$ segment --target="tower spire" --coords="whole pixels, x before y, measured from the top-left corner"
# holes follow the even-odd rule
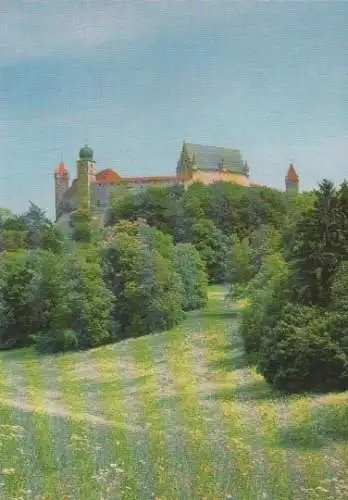
[[[288,169],[287,174],[285,178],[285,182],[286,190],[287,192],[292,191],[298,192],[299,188],[299,178],[297,173],[294,167],[293,162],[291,162]]]
[[[69,178],[69,173],[67,168],[63,160],[62,159],[55,171],[55,177],[64,177],[68,176]]]
[[[69,188],[69,173],[67,167],[62,159],[54,173],[55,191],[55,203],[56,221],[60,214],[61,207],[61,203],[64,195]]]

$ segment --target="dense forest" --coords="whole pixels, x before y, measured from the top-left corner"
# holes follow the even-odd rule
[[[33,345],[42,353],[83,349],[168,329],[180,322],[189,311],[205,307],[208,284],[229,283],[231,302],[242,299],[239,326],[248,359],[275,389],[291,392],[341,390],[348,389],[348,202],[348,186],[345,182],[337,189],[329,180],[323,180],[316,190],[299,194],[282,192],[266,187],[245,188],[237,185],[221,182],[208,186],[196,183],[185,190],[180,186],[148,189],[137,194],[125,193],[112,196],[104,228],[97,224],[88,212],[77,211],[72,214],[69,232],[62,234],[40,208],[31,203],[25,214],[15,215],[3,208],[0,213],[0,345],[2,349]]]

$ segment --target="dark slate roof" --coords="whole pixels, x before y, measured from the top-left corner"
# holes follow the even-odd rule
[[[190,159],[195,158],[198,168],[202,170],[219,170],[222,159],[224,168],[237,173],[243,173],[244,164],[242,158],[241,152],[237,149],[228,149],[220,147],[199,145],[197,144],[185,143]]]

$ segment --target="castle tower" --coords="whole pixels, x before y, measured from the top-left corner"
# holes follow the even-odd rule
[[[285,180],[286,192],[294,192],[298,193],[299,189],[299,178],[292,163],[291,163],[288,170]]]
[[[63,161],[61,161],[59,165],[56,169],[54,174],[55,184],[55,206],[56,220],[59,216],[59,208],[64,194],[69,188],[69,173]]]
[[[95,182],[96,174],[96,164],[93,158],[93,150],[86,145],[82,147],[79,153],[79,158],[77,161],[77,193],[78,209],[89,209],[91,202],[91,185],[94,180]]]

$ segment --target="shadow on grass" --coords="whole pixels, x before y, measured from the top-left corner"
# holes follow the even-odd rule
[[[238,336],[233,336],[230,343],[227,344],[220,347],[218,345],[215,349],[215,352],[221,354],[221,357],[217,360],[210,363],[211,368],[217,370],[231,371],[245,368],[249,367],[253,365],[252,360],[248,357],[244,351],[243,343],[242,339]]]
[[[5,350],[1,350],[0,353],[0,360],[2,356],[2,358],[6,358],[7,361],[16,361],[25,359],[30,358],[37,358],[37,354],[35,349],[32,345],[31,347],[16,347],[12,349]]]
[[[279,433],[278,446],[282,448],[295,448],[301,450],[314,450],[323,448],[333,443],[348,443],[348,411],[347,400],[334,403],[322,403],[317,408],[313,409],[310,415],[303,416],[302,420],[283,427]]]
[[[238,311],[232,309],[230,310],[226,310],[206,309],[207,310],[202,310],[199,315],[200,316],[205,319],[206,318],[212,318],[216,319],[219,318],[223,319],[230,318],[236,318],[238,313]]]
[[[245,383],[242,382],[235,387],[221,389],[216,391],[209,396],[209,399],[215,399],[235,401],[278,400],[284,398],[284,394],[271,388],[271,386],[263,379],[256,381],[249,382],[248,369],[251,369],[255,364],[252,358],[245,353],[242,339],[237,335],[231,337],[231,342],[222,346],[218,346],[214,348],[216,353],[220,355],[218,359],[209,363],[212,370],[218,370],[226,372],[240,370],[244,370],[247,377]]]
[[[244,354],[239,348],[231,348],[226,346],[221,348],[216,348],[216,352],[221,352],[222,355],[220,359],[210,363],[211,369],[216,370],[232,371],[234,370],[246,368],[252,365]]]
[[[274,391],[264,380],[260,380],[260,382],[246,383],[236,387],[218,389],[209,395],[208,398],[212,399],[239,402],[246,402],[262,400],[272,400],[276,401],[284,398],[284,395],[279,392]]]
[[[105,417],[98,409],[94,408],[87,411],[83,414],[75,414],[71,412],[52,410],[49,411],[41,408],[38,410],[31,408],[23,408],[5,401],[0,401],[0,439],[1,437],[1,427],[10,426],[22,426],[26,433],[30,433],[33,426],[33,421],[35,420],[35,427],[39,429],[51,421],[58,423],[57,428],[61,429],[67,426],[68,433],[76,434],[77,431],[76,426],[81,425],[81,434],[92,428],[98,439],[98,432],[105,436],[105,430],[126,432],[132,433],[136,436],[140,429],[138,427],[134,429],[125,422],[121,417],[119,421],[111,421]],[[59,441],[59,435],[55,436]]]
[[[185,395],[181,392],[179,394],[179,392],[175,394],[165,395],[160,396],[157,400],[158,404],[160,407],[165,409],[172,408],[177,408],[180,403],[181,402],[185,399]]]
[[[318,450],[322,448],[328,444],[328,440],[324,436],[320,436],[311,429],[308,425],[303,426],[299,425],[297,426],[290,426],[280,430],[278,439],[277,444],[279,448],[287,449],[292,448],[301,451]]]

